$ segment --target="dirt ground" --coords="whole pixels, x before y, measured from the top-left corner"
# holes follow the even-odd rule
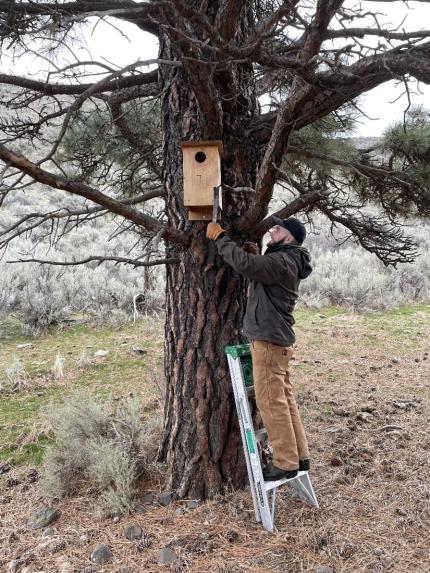
[[[165,507],[158,505],[141,507],[140,511],[116,520],[94,518],[90,505],[91,492],[84,489],[81,495],[57,503],[62,515],[54,525],[54,537],[43,538],[40,530],[31,530],[25,525],[29,515],[44,504],[38,495],[36,473],[28,468],[14,468],[7,474],[0,495],[0,570],[13,571],[12,560],[21,559],[15,571],[136,573],[169,571],[229,573],[251,572],[325,573],[430,572],[430,407],[430,307],[423,306],[384,313],[361,314],[326,311],[304,311],[297,316],[298,341],[293,368],[293,379],[311,446],[311,477],[321,508],[317,510],[293,499],[287,486],[279,492],[276,519],[277,532],[270,534],[255,522],[250,491],[232,492],[220,499],[201,504],[195,509],[188,509],[183,501],[176,501]],[[96,569],[88,557],[96,544],[106,543],[112,551],[113,561]],[[124,525],[138,523],[145,533],[141,541],[128,541],[123,534]],[[168,545],[179,558],[171,566],[157,564],[157,552]],[[152,491],[157,497],[162,488],[153,483]]]

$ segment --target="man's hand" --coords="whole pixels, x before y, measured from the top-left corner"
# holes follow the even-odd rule
[[[221,226],[217,223],[209,223],[207,227],[206,236],[208,239],[213,240],[215,241],[218,237],[224,233],[225,233],[225,230],[221,228]]]
[[[243,250],[248,253],[250,254],[257,255],[259,254],[259,249],[256,243],[250,241],[246,241],[243,245]]]

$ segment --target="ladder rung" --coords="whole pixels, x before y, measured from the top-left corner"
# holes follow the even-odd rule
[[[272,481],[268,481],[264,482],[264,485],[266,492],[278,487],[288,482],[296,479],[303,475],[304,475],[308,472],[303,471],[299,471],[295,477],[286,479],[286,478],[280,479],[282,480]]]

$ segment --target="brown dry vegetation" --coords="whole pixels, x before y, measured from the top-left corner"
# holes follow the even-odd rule
[[[206,502],[194,510],[185,509],[183,501],[175,501],[169,507],[149,506],[118,521],[96,519],[91,511],[89,487],[83,487],[80,495],[57,504],[63,514],[55,524],[54,551],[39,532],[26,528],[27,517],[43,503],[28,467],[14,468],[4,479],[1,492],[0,543],[0,564],[6,570],[10,561],[22,555],[40,571],[82,571],[91,566],[88,555],[99,542],[109,544],[115,561],[96,570],[111,573],[130,566],[135,573],[165,571],[170,569],[155,563],[155,552],[167,544],[182,560],[173,569],[191,572],[239,573],[244,571],[303,573],[314,572],[321,563],[330,566],[338,573],[430,572],[430,488],[428,475],[430,466],[429,404],[430,382],[430,307],[421,306],[383,313],[355,314],[335,310],[298,312],[298,340],[293,375],[311,446],[312,460],[311,478],[322,508],[316,510],[292,499],[286,487],[279,494],[276,522],[278,531],[271,535],[255,523],[250,493],[246,491],[231,492],[222,499]],[[147,535],[147,544],[125,540],[122,528],[128,523],[139,523]],[[142,491],[162,492],[162,483],[142,484]]]

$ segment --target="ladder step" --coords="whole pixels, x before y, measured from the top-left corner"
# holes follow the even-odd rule
[[[266,491],[266,492],[278,487],[288,482],[290,482],[299,478],[302,476],[307,474],[307,472],[303,471],[299,471],[295,477],[291,478],[284,478],[280,480],[274,481],[265,481],[264,483],[264,487]]]

